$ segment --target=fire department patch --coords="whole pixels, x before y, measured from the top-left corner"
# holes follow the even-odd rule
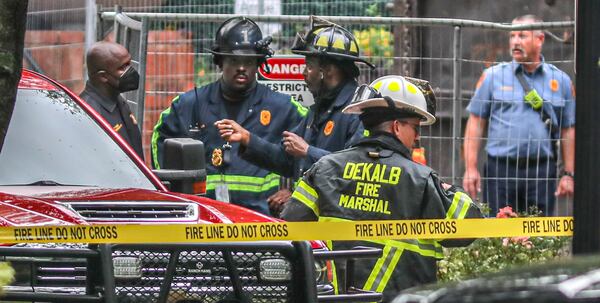
[[[323,133],[324,132],[325,135],[328,136],[333,132],[334,126],[334,121],[330,120],[326,123]]]
[[[260,114],[260,121],[262,125],[266,126],[270,124],[271,120],[271,114],[269,110],[262,110]]]
[[[550,87],[553,92],[557,92],[559,88],[559,84],[557,80],[556,79],[552,79],[551,81],[550,79]]]
[[[223,163],[223,152],[221,149],[217,148],[215,148],[212,153],[211,161],[213,165],[213,166],[218,167],[222,165]]]

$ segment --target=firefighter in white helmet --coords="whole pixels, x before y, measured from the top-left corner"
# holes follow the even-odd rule
[[[308,170],[292,195],[292,201],[285,206],[281,218],[290,221],[321,221],[435,219],[461,219],[469,217],[481,217],[480,210],[462,189],[442,182],[434,170],[411,160],[411,148],[418,139],[421,125],[432,125],[435,121],[433,102],[427,102],[435,99],[427,81],[406,78],[399,76],[387,76],[378,79],[369,85],[363,85],[356,90],[353,102],[342,111],[348,114],[357,114],[370,134],[351,148],[323,157]],[[345,271],[343,264],[336,263],[336,280],[338,291],[343,292],[348,285],[384,293],[384,301],[389,302],[398,291],[416,285],[436,281],[436,260],[443,257],[442,246],[467,245],[471,240],[375,240],[371,241],[333,241],[331,249],[347,249],[357,246],[368,246],[384,248],[382,257],[375,260],[357,260],[354,273],[355,281],[344,281],[340,279]],[[439,228],[450,229],[454,228],[452,223],[440,224]]]

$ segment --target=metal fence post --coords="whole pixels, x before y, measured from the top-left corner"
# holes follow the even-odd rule
[[[96,18],[97,14],[96,9],[96,0],[87,0],[85,10],[86,15],[85,20],[85,53],[89,50],[96,40]],[[83,75],[84,81],[88,81],[87,62],[84,66],[84,73]]]
[[[459,162],[460,149],[461,143],[457,144],[460,139],[462,119],[462,104],[461,87],[462,83],[461,78],[461,62],[462,64],[461,55],[462,48],[461,35],[461,26],[454,26],[453,45],[453,103],[452,107],[453,111],[452,132],[452,161],[451,165],[452,171],[452,183],[457,185],[457,166]]]
[[[114,25],[113,29],[115,34],[115,40],[113,41],[120,41],[121,33],[120,28],[120,24],[118,20],[118,18],[114,18]],[[116,16],[122,13],[122,7],[118,5],[115,5],[115,16]]]
[[[140,78],[139,82],[137,111],[136,116],[138,123],[138,127],[140,128],[140,132],[143,132],[143,128],[145,103],[145,95],[146,91],[145,87],[146,77],[147,45],[149,26],[149,22],[148,17],[143,17],[141,21],[141,33],[140,37],[139,58],[139,70]]]

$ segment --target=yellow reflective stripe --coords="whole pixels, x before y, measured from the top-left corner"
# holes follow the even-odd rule
[[[465,218],[468,211],[468,210],[473,203],[472,199],[466,194],[463,194],[464,197],[463,197],[465,201],[464,206],[460,212],[457,218],[458,219],[463,219]]]
[[[302,180],[298,183],[298,186],[296,187],[299,187],[303,189],[314,198],[314,200],[318,199],[319,196],[315,189],[313,188],[308,184]]]
[[[308,112],[308,108],[304,107],[301,103],[295,100],[294,97],[291,97],[290,99],[291,103],[295,106],[297,111],[301,117],[306,117],[306,116]]]
[[[363,289],[368,290],[372,290],[372,288],[378,275],[379,275],[380,271],[389,255],[390,251],[393,248],[390,246],[386,246],[383,248],[383,252],[382,257],[378,258],[378,259],[369,276],[367,280],[364,285]]]
[[[446,214],[446,219],[463,219],[466,215],[466,213],[472,201],[468,195],[464,193],[460,192],[455,192],[453,200],[451,205]]]
[[[431,243],[427,243],[426,241],[422,240],[372,240],[368,242],[378,243],[382,245],[390,245],[399,248],[414,252],[426,257],[431,257],[440,259],[444,257],[442,247],[440,243],[434,240],[430,240]]]
[[[162,126],[163,122],[163,117],[168,116],[171,112],[171,106],[170,106],[162,112],[159,117],[159,119],[153,130],[151,141],[152,155],[154,166],[156,169],[160,169],[160,166],[158,158],[158,141],[160,136],[159,133],[158,129]],[[178,101],[179,99],[179,95],[172,100],[172,104]]]
[[[318,206],[316,202],[318,198],[318,195],[314,189],[309,185],[303,181],[301,181],[293,192],[292,197],[297,200],[304,204],[313,211],[316,216],[319,216],[319,210]]]
[[[443,252],[442,246],[437,240],[427,239],[418,239],[416,240],[360,240],[362,241],[374,243],[383,246],[391,246],[405,250],[417,253],[423,256],[428,257],[432,257],[440,259],[444,257]],[[341,218],[320,216],[319,218],[319,222],[343,222],[354,221],[350,220]]]
[[[383,292],[390,278],[396,267],[399,260],[402,255],[403,251],[403,249],[397,249],[394,253],[392,257],[392,258],[388,264],[382,279],[381,280],[376,290],[378,292]]]
[[[339,285],[337,275],[336,268],[334,260],[330,260],[330,263],[332,267],[332,282],[334,289],[334,294],[338,295],[339,293]],[[326,241],[326,244],[329,249],[329,250],[333,250],[333,244],[331,240],[327,240],[329,241]]]
[[[276,174],[269,174],[263,178],[259,177],[255,177],[234,175],[217,175],[207,175],[207,191],[214,190],[218,184],[227,184],[228,190],[255,192],[263,192],[279,186],[279,180],[280,176]]]
[[[345,219],[341,218],[333,217],[320,216],[319,218],[319,222],[349,222],[354,220]]]
[[[271,182],[275,180],[279,181],[279,175],[273,173],[269,173],[264,177],[257,177],[238,175],[227,175],[215,174],[207,176],[207,181],[212,181],[216,182],[220,181],[236,183],[243,183],[256,185],[260,185]]]

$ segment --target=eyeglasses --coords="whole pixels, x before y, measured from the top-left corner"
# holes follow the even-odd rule
[[[358,102],[370,99],[377,98],[382,98],[382,96],[380,92],[370,86],[366,84],[362,84],[356,89],[352,99],[351,102],[352,103]]]

